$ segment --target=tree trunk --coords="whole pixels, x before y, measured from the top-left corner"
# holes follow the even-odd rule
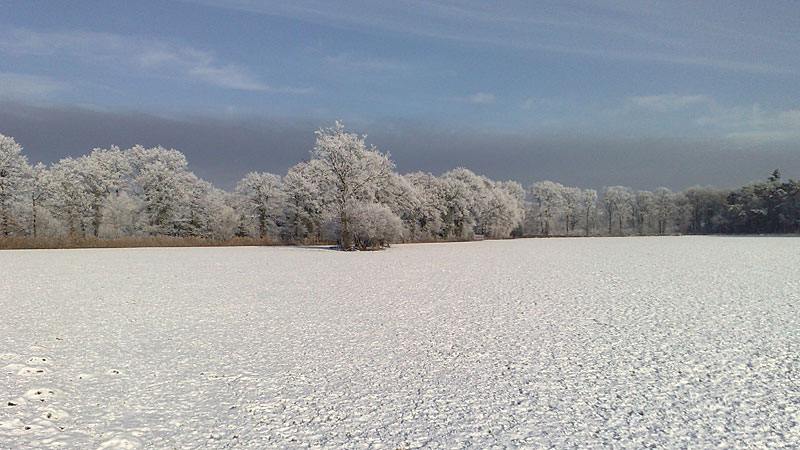
[[[32,196],[32,230],[33,236],[35,239],[38,235],[37,230],[37,211],[36,198]]]
[[[586,217],[586,236],[589,236],[589,227],[590,213],[588,209],[587,208]]]
[[[348,228],[348,223],[346,215],[342,215],[342,235],[341,240],[342,238],[341,246],[342,250],[349,250],[352,245],[351,239],[350,232]]]
[[[92,224],[93,228],[93,233],[94,237],[99,237],[99,227],[102,221],[100,208],[98,203],[98,205],[93,205],[94,212]]]
[[[9,236],[9,222],[8,213],[7,196],[3,188],[0,192],[0,213],[2,216],[0,219],[1,223],[0,226],[3,236]]]
[[[299,213],[300,207],[298,199],[295,197],[294,201],[295,211],[293,223],[293,237],[295,241],[299,241]]]
[[[261,207],[259,214],[259,235],[261,239],[264,239],[266,232],[266,211],[262,208]]]

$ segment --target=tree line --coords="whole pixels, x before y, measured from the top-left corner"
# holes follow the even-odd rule
[[[186,157],[179,151],[162,147],[98,148],[80,158],[67,157],[49,166],[29,163],[20,146],[12,137],[0,135],[0,237],[45,238],[65,237],[111,239],[163,236],[228,241],[238,237],[285,243],[337,242],[344,249],[380,248],[394,242],[464,240],[528,236],[631,235],[707,233],[797,233],[800,229],[800,181],[784,181],[777,169],[767,180],[731,190],[695,186],[678,193],[662,187],[653,192],[613,186],[598,191],[565,186],[548,180],[534,183],[526,189],[516,181],[495,181],[460,167],[438,176],[421,172],[398,175],[388,154],[365,144],[365,136],[347,133],[338,121],[334,127],[319,130],[309,159],[292,166],[285,175],[253,172],[244,175],[232,193],[217,189],[188,170]]]

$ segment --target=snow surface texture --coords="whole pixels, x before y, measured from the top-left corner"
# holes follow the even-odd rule
[[[665,238],[550,239],[396,246],[388,251],[359,253],[297,248],[231,248],[10,251],[0,252],[0,448],[105,448],[438,447],[625,447],[800,446],[800,238],[669,237]]]

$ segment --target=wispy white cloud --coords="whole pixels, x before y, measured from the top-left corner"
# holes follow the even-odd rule
[[[495,103],[496,99],[495,95],[490,93],[478,92],[468,97],[467,100],[472,103],[481,104],[488,104]]]
[[[536,100],[533,98],[528,98],[521,104],[522,109],[529,110],[533,108],[535,104]]]
[[[521,103],[520,107],[525,110],[529,110],[545,108],[550,109],[556,106],[557,102],[551,99],[543,98],[529,97]]]
[[[726,136],[737,141],[752,142],[766,142],[780,140],[800,140],[800,110],[766,111],[757,105],[749,107],[740,107],[722,108],[698,119],[698,124],[719,128],[726,132]]]
[[[267,91],[291,93],[306,93],[310,90],[306,88],[276,87],[268,85],[248,69],[240,65],[220,61],[212,52],[201,50],[188,46],[152,39],[105,33],[81,31],[59,32],[43,32],[24,29],[14,29],[0,37],[0,50],[12,53],[39,56],[66,56],[91,61],[100,61],[123,67],[134,68],[147,75],[190,80],[209,84],[224,88],[253,91]]]
[[[708,110],[703,112],[695,118],[695,123],[700,126],[720,128],[721,129],[734,129],[757,128],[765,126],[769,120],[766,114],[758,104],[747,106],[725,106],[714,104]]]
[[[800,109],[796,109],[794,110],[784,111],[778,114],[777,118],[778,122],[785,126],[800,129]]]
[[[664,63],[710,68],[727,71],[773,74],[798,74],[800,70],[795,57],[800,51],[800,44],[782,35],[791,36],[795,28],[787,13],[777,17],[782,20],[770,22],[770,28],[743,31],[736,9],[709,11],[702,5],[688,5],[680,8],[651,3],[643,7],[631,7],[615,1],[541,2],[430,1],[414,0],[386,2],[343,1],[334,3],[315,0],[300,0],[289,2],[270,0],[184,0],[216,7],[281,17],[347,29],[367,30],[380,33],[390,32],[461,43],[520,48],[543,52],[624,61]],[[737,43],[746,34],[752,52],[745,53]],[[715,18],[713,23],[697,19],[712,12]]]
[[[406,63],[384,59],[375,59],[359,58],[351,54],[343,53],[335,56],[325,56],[324,61],[329,64],[337,67],[341,69],[360,71],[380,72],[408,70],[411,67]]]
[[[16,73],[0,73],[0,99],[19,101],[36,101],[45,100],[62,91],[68,88],[68,84],[47,77]]]
[[[726,105],[709,95],[660,94],[655,95],[630,97],[624,101],[621,107],[611,111],[613,116],[626,116],[631,117],[642,112],[652,113],[660,120],[668,120],[674,124],[681,123],[685,126],[710,135],[725,137],[741,143],[766,142],[778,140],[800,140],[800,109],[764,109],[760,104],[744,105]]]
[[[656,112],[667,112],[679,110],[699,105],[706,105],[712,102],[711,98],[705,95],[688,95],[666,94],[661,95],[639,96],[632,97],[627,100],[627,105],[629,108],[638,109]]]
[[[635,97],[627,99],[623,108],[628,114],[634,114],[638,111],[647,111],[669,117],[680,113],[684,118],[689,117],[690,123],[695,128],[717,136],[724,136],[737,141],[750,142],[755,141],[762,142],[791,139],[800,139],[800,109],[770,110],[762,108],[759,104],[746,105],[724,105],[709,95],[688,95],[666,94]]]

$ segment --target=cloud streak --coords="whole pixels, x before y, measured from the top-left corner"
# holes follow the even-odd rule
[[[4,100],[25,101],[39,101],[49,99],[53,95],[68,89],[68,84],[47,77],[16,73],[0,72],[0,99]]]
[[[496,100],[496,96],[490,93],[479,92],[470,96],[468,99],[469,102],[479,104],[493,104]]]
[[[694,95],[662,94],[660,95],[638,96],[627,98],[621,110],[626,114],[635,114],[642,111],[656,114],[660,117],[680,114],[689,116],[692,124],[712,135],[723,136],[746,145],[755,141],[766,143],[779,141],[800,139],[800,109],[780,110],[766,110],[757,104],[746,106],[741,105],[725,106],[709,95]]]
[[[359,58],[350,54],[345,53],[334,56],[326,56],[324,59],[325,62],[341,69],[353,71],[387,72],[392,71],[404,71],[410,68],[408,64],[396,61],[384,59],[369,59]]]
[[[471,1],[456,2],[411,0],[392,2],[372,2],[348,1],[332,3],[313,0],[286,2],[267,0],[232,0],[224,2],[209,0],[184,0],[210,6],[286,18],[345,29],[368,30],[379,33],[390,32],[467,44],[520,48],[555,54],[583,56],[602,59],[675,64],[728,71],[770,74],[800,74],[795,56],[800,52],[800,45],[793,39],[767,39],[762,36],[774,32],[792,34],[796,24],[777,11],[773,29],[742,30],[736,8],[713,11],[718,20],[713,26],[697,18],[710,13],[703,6],[673,7],[651,4],[646,7],[629,7],[613,1],[599,2],[553,2],[514,3]],[[757,37],[749,40],[755,48],[745,55],[736,41],[744,34]],[[747,4],[740,8],[746,12]]]
[[[711,101],[710,97],[703,95],[687,95],[665,94],[663,95],[639,96],[628,98],[628,105],[630,108],[656,112],[669,112],[684,109],[688,107],[699,105],[708,105]]]
[[[310,92],[309,88],[274,87],[265,83],[250,70],[240,65],[222,62],[211,52],[197,49],[192,47],[158,40],[107,33],[81,31],[59,32],[43,32],[26,29],[14,29],[0,38],[0,51],[13,54],[48,57],[61,56],[76,58],[83,61],[102,62],[112,66],[119,66],[133,68],[146,75],[189,80],[229,89],[252,91],[264,91],[301,94]]]

